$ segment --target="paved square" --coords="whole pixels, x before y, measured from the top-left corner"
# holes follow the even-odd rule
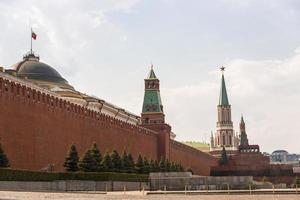
[[[139,192],[130,192],[125,195],[121,192],[110,193],[106,194],[94,193],[61,193],[39,192],[24,192],[4,191],[0,191],[0,200],[45,200],[43,199],[52,200],[63,200],[67,199],[67,200],[71,199],[80,200],[127,200],[131,199],[138,200],[182,200],[182,199],[187,200],[300,200],[300,195],[250,195],[190,195],[147,195],[143,195]]]

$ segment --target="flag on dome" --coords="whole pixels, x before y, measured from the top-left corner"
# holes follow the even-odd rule
[[[37,36],[36,33],[33,32],[33,30],[31,30],[31,35],[34,40],[36,40]]]

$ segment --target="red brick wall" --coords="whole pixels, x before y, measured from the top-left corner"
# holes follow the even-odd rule
[[[115,149],[121,153],[125,149],[132,154],[136,158],[139,153],[149,158],[158,159],[159,152],[157,132],[137,126],[131,125],[93,111],[84,108],[71,103],[23,86],[4,80],[0,76],[0,141],[8,157],[13,168],[17,168],[35,170],[39,170],[45,167],[49,164],[54,164],[54,170],[63,170],[62,166],[69,147],[73,142],[76,146],[80,155],[96,141],[102,153]],[[171,140],[170,143],[170,160],[181,164],[186,167],[191,167],[196,174],[209,175],[209,167],[216,164],[216,160],[211,156],[195,149]]]
[[[70,144],[74,143],[78,149],[80,155],[96,141],[102,153],[115,149],[121,152],[125,149],[135,157],[140,153],[150,158],[156,159],[157,155],[157,134],[153,131],[134,126],[82,108],[69,103],[37,92],[19,85],[13,85],[13,89],[10,88],[11,83],[0,79],[0,141],[11,163],[12,167],[36,170],[46,167],[50,163],[55,164],[55,170],[62,170],[62,165]]]
[[[218,164],[218,160],[212,156],[206,153],[200,151],[194,148],[188,146],[184,144],[171,140],[170,143],[170,160],[174,161],[178,163],[182,163],[186,168],[190,168],[193,170],[194,174],[205,175],[210,175],[210,168],[213,166],[217,166]]]

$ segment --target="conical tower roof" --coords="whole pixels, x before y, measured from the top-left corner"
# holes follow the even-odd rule
[[[153,69],[153,65],[151,65],[151,69],[147,78],[148,79],[157,79],[156,75],[155,74]]]
[[[229,105],[229,101],[228,99],[226,87],[225,82],[224,75],[222,72],[221,86],[219,100],[219,105],[223,106],[227,106]]]
[[[245,124],[243,117],[243,114],[241,117],[241,122],[239,123],[244,124]]]

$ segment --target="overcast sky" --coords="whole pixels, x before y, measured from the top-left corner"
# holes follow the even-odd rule
[[[78,90],[101,98],[139,115],[142,108],[144,80],[148,73],[152,62],[157,76],[160,80],[162,100],[165,108],[166,120],[171,125],[179,141],[191,140],[196,141],[209,140],[210,132],[216,130],[216,107],[218,102],[221,74],[218,67],[222,65],[226,66],[225,76],[235,131],[238,131],[240,116],[244,115],[248,137],[251,144],[259,144],[262,150],[270,152],[277,149],[285,149],[292,153],[300,153],[299,137],[300,95],[300,0],[93,0],[42,0],[0,0],[0,21],[1,25],[0,38],[0,65],[7,67],[21,60],[30,47],[30,26],[37,33],[37,40],[33,43],[34,51],[40,55],[42,61],[54,67]]]

